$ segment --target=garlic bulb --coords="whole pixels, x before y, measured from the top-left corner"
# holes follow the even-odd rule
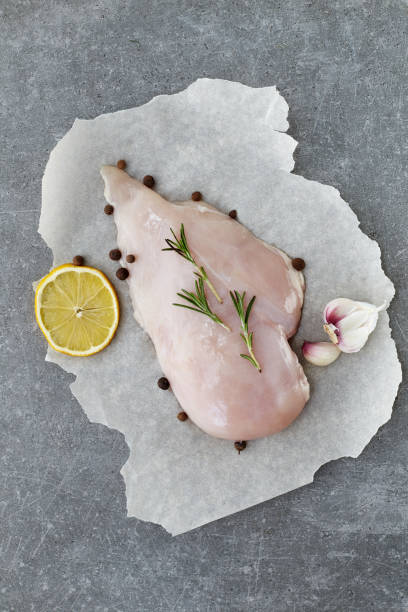
[[[379,307],[369,303],[356,301],[346,298],[337,298],[328,303],[324,310],[324,329],[329,336],[330,340],[343,352],[350,353],[358,352],[366,343],[369,335],[375,328],[378,320],[378,312],[385,308],[385,303]]]
[[[306,360],[314,365],[321,366],[326,366],[334,362],[339,356],[341,352],[337,345],[329,342],[303,342],[302,351]]]

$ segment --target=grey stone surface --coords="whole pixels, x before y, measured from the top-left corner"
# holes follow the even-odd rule
[[[360,218],[363,230],[378,240],[383,252],[384,269],[396,284],[397,294],[389,313],[405,375],[408,361],[407,298],[407,46],[408,5],[406,1],[374,0],[191,1],[105,0],[85,2],[78,0],[0,0],[1,139],[1,279],[0,538],[0,611],[264,611],[408,611],[407,560],[408,501],[407,488],[407,388],[402,385],[391,421],[382,428],[357,461],[346,458],[321,468],[312,485],[173,539],[161,527],[126,518],[124,485],[119,471],[129,452],[121,434],[88,421],[68,390],[72,377],[44,360],[46,348],[34,321],[31,282],[49,269],[51,256],[36,232],[40,207],[41,177],[50,150],[77,116],[86,118],[143,103],[156,94],[179,91],[199,76],[222,77],[255,86],[276,84],[290,104],[291,132],[300,144],[296,154],[296,173],[336,186]]]

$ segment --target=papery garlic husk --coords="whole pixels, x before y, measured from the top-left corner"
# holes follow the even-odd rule
[[[329,336],[331,341],[343,352],[348,353],[358,352],[366,343],[369,335],[375,328],[378,320],[378,312],[385,308],[385,303],[378,307],[372,304],[364,302],[356,301],[346,298],[337,298],[328,303],[325,308],[323,313],[324,321],[324,329]]]
[[[314,365],[321,366],[326,366],[334,362],[339,356],[341,352],[337,345],[330,342],[304,342],[302,348],[303,354],[306,360]]]

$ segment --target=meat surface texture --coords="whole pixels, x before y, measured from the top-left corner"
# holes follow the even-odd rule
[[[285,428],[299,415],[309,397],[309,385],[296,356],[287,341],[295,332],[299,324],[304,293],[304,276],[292,267],[290,258],[280,250],[258,239],[239,223],[204,202],[171,203],[123,171],[111,166],[104,166],[101,171],[105,184],[105,198],[114,208],[118,247],[122,253],[122,262],[129,270],[128,281],[135,317],[153,341],[161,367],[183,409],[197,426],[212,436],[234,440],[248,440],[267,436]],[[194,290],[194,266],[173,251],[161,251],[166,246],[165,239],[171,237],[171,227],[178,237],[183,223],[189,248],[198,264],[203,267],[224,302],[220,305],[211,292],[206,288],[208,301],[213,311],[231,328],[230,332],[202,314],[173,306],[174,302],[183,302],[176,295],[181,289]],[[249,320],[249,331],[253,331],[254,352],[262,368],[262,373],[239,355],[248,351],[240,335],[240,322],[229,294],[230,290],[246,291],[247,301],[255,294],[256,298]],[[127,254],[135,254],[136,262],[126,265]]]

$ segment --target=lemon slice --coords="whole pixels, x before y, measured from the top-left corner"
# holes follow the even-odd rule
[[[87,356],[95,354],[105,348],[111,341],[116,331],[119,320],[119,307],[116,292],[107,278],[101,271],[91,267],[66,264],[54,269],[39,282],[35,295],[35,312],[38,324],[51,347],[57,351],[74,356]]]

